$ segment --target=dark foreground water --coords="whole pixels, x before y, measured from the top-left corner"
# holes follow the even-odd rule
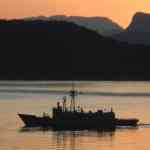
[[[71,82],[0,82],[0,150],[69,150],[136,150],[150,150],[150,126],[141,126],[137,128],[132,128],[118,129],[114,132],[83,131],[43,131],[36,129],[26,130],[22,130],[23,124],[19,118],[18,119],[17,113],[28,113],[40,115],[45,111],[51,115],[51,108],[55,105],[57,101],[61,101],[62,96],[67,95],[67,91],[71,89]],[[110,110],[111,107],[113,107],[116,113],[117,117],[122,117],[126,118],[131,117],[135,117],[140,119],[140,123],[150,123],[150,82],[76,82],[76,89],[82,93],[77,98],[77,105],[81,104],[87,112],[90,108],[93,112],[100,108],[103,109]],[[68,98],[68,105],[69,103],[69,96]]]

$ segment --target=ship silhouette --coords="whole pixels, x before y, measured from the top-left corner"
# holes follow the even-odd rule
[[[45,113],[44,112],[42,117],[34,115],[28,114],[23,114],[19,113],[18,115],[21,119],[26,127],[41,127],[45,128],[62,129],[72,130],[73,129],[89,129],[108,130],[114,130],[118,126],[137,126],[137,124],[139,120],[135,118],[124,119],[116,118],[116,115],[112,108],[111,109],[110,111],[104,111],[100,109],[93,113],[90,109],[88,112],[85,112],[83,108],[79,106],[77,107],[76,108],[75,98],[77,94],[77,93],[74,88],[74,86],[72,83],[72,89],[70,92],[71,101],[70,102],[70,107],[67,107],[67,97],[65,96],[63,97],[62,102],[63,103],[57,102],[57,106],[52,109],[52,117]]]

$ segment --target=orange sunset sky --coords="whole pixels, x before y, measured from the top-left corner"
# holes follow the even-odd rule
[[[148,0],[0,0],[0,18],[5,18],[9,19],[14,18],[20,18],[30,16],[36,16],[43,15],[45,16],[65,14],[65,15],[92,16],[103,16],[108,17],[110,18],[124,27],[128,26],[134,13],[138,11],[141,11],[149,13],[150,11],[150,1]]]

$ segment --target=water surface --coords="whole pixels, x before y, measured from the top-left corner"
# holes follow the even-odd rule
[[[58,150],[100,150],[138,150],[136,149],[149,150],[150,148],[150,126],[141,126],[138,128],[134,128],[118,129],[114,132],[83,131],[43,131],[35,129],[26,131],[22,130],[23,124],[19,118],[18,119],[17,113],[29,113],[33,114],[42,115],[43,112],[48,112],[51,116],[51,108],[55,105],[57,101],[61,101],[62,96],[67,95],[67,93],[71,87],[71,82],[60,82],[56,81],[50,82],[46,82],[41,81],[37,82],[19,82],[1,81],[0,86],[0,149],[5,150],[51,150],[49,149]],[[124,118],[132,117],[139,118],[141,123],[150,123],[150,82],[87,82],[75,82],[76,89],[83,94],[79,94],[76,99],[76,104],[84,107],[87,112],[90,109],[95,112],[97,109],[110,110],[111,106],[116,113],[117,117],[126,117]],[[68,100],[68,106],[69,104],[69,96],[67,96]]]

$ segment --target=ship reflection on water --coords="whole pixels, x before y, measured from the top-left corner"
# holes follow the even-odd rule
[[[91,148],[94,146],[96,146],[95,143],[96,142],[101,141],[113,141],[114,135],[115,137],[115,132],[113,131],[105,131],[93,130],[89,130],[69,131],[71,130],[65,131],[61,131],[55,130],[55,131],[51,129],[46,130],[45,128],[22,128],[18,131],[21,133],[30,133],[28,134],[34,133],[34,132],[39,134],[42,133],[44,134],[42,135],[48,135],[50,136],[46,139],[50,141],[49,142],[54,144],[54,146],[58,146],[53,148],[55,149],[72,150],[82,149],[86,148],[85,145],[86,143],[88,146],[89,149],[91,144],[92,147]]]
[[[117,143],[116,142],[117,140],[115,139],[122,139],[121,142],[126,142],[125,139],[127,139],[127,143],[129,142],[128,140],[128,136],[133,135],[139,133],[138,127],[130,127],[126,128],[120,128],[115,130],[117,131],[109,131],[89,130],[79,130],[73,131],[69,130],[65,131],[60,131],[49,129],[46,130],[45,128],[22,128],[18,131],[22,134],[28,136],[32,135],[34,138],[43,137],[43,141],[41,138],[40,143],[45,143],[44,139],[45,139],[47,144],[46,146],[50,146],[50,149],[53,149],[58,150],[56,149],[65,150],[82,150],[86,149],[90,150],[92,149],[96,150],[101,149],[103,150],[108,149],[115,149],[115,147],[118,147],[118,144],[120,145],[119,148],[121,148],[122,143]]]
[[[95,141],[89,141],[89,138],[87,137],[99,138],[99,140],[103,139],[103,138],[107,139],[112,140],[114,135],[114,132],[103,132],[93,131],[89,132],[85,131],[81,132],[82,131],[71,131],[73,132],[69,131],[67,132],[61,131],[63,132],[55,132],[53,135],[53,139],[56,144],[57,142],[57,146],[60,147],[64,147],[62,148],[66,150],[67,149],[74,150],[78,149],[78,147],[82,148],[82,142],[84,143],[86,142],[91,143]],[[84,141],[83,139],[84,136]]]

